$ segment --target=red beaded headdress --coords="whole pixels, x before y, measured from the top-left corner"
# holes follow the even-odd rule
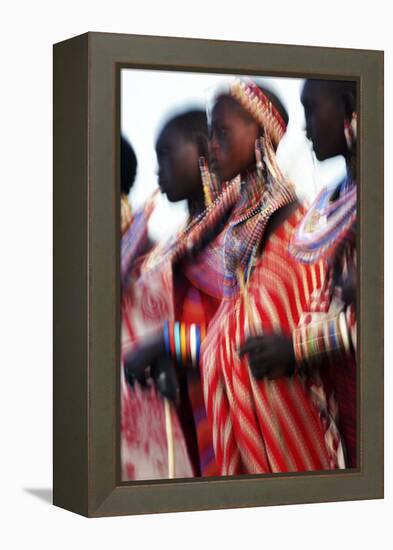
[[[276,149],[286,130],[286,124],[277,109],[269,99],[257,85],[250,79],[245,80],[235,79],[230,85],[229,94],[239,102],[244,109],[256,120],[256,122],[268,132],[273,145]]]

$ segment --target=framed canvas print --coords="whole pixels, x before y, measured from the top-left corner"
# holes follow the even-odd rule
[[[383,497],[383,52],[372,51],[94,33],[88,33],[54,45],[54,504],[89,517],[376,498]]]

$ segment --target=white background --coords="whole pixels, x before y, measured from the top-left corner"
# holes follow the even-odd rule
[[[234,76],[212,74],[124,69],[121,75],[121,131],[131,144],[135,151],[138,163],[136,178],[130,194],[130,200],[133,208],[141,206],[157,187],[157,164],[155,150],[155,143],[162,128],[170,118],[191,108],[210,109],[217,90],[227,86]],[[318,162],[305,135],[304,111],[300,101],[300,97],[304,82],[300,78],[257,78],[256,82],[276,93],[283,102],[289,116],[288,128],[277,150],[279,164],[284,173],[294,183],[298,197],[311,202],[323,186],[335,184],[345,176],[346,171],[344,157],[338,157],[322,162]],[[175,233],[188,217],[186,202],[170,203],[164,195],[160,195],[155,210],[149,221],[149,234],[155,240],[165,240]]]
[[[0,416],[1,421],[0,516],[0,546],[6,549],[21,548],[64,549],[90,547],[97,549],[126,548],[208,550],[218,547],[228,549],[345,549],[392,548],[392,352],[392,314],[386,314],[386,499],[378,501],[326,504],[87,520],[50,505],[51,470],[52,316],[52,280],[51,99],[52,61],[51,44],[88,30],[330,46],[385,49],[386,77],[386,221],[386,281],[392,281],[391,251],[392,217],[388,208],[392,206],[392,59],[391,18],[386,0],[369,2],[332,0],[328,3],[309,2],[302,0],[283,2],[254,1],[230,3],[199,0],[195,2],[174,2],[68,1],[48,3],[38,0],[3,4],[1,20],[0,179],[1,184],[0,229],[2,266],[0,271],[1,351]],[[392,306],[392,290],[386,286],[386,309]]]

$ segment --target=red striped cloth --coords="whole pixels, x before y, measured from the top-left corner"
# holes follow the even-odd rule
[[[215,458],[211,433],[211,427],[208,420],[205,406],[199,369],[188,373],[188,394],[192,409],[196,431],[198,445],[199,463],[201,474],[203,476],[213,476],[218,475],[218,471]],[[183,321],[189,324],[193,323],[206,326],[217,309],[218,301],[206,296],[201,295],[200,291],[194,287],[190,286],[185,297],[182,308],[182,317]]]
[[[249,332],[244,296],[238,294],[233,298],[223,301],[209,329],[202,350],[202,372],[205,400],[212,429],[212,435],[217,464],[221,475],[330,469],[332,466],[324,438],[324,428],[319,412],[313,402],[310,390],[310,381],[299,375],[273,380],[256,381],[252,376],[245,358],[239,359],[238,349],[245,340]],[[325,272],[323,263],[312,266],[303,266],[288,255],[288,244],[295,228],[304,214],[304,208],[299,208],[270,237],[249,281],[248,288],[248,301],[254,324],[259,333],[281,332],[290,336],[309,300],[313,290],[321,285]]]
[[[345,467],[355,468],[357,464],[356,456],[357,452],[356,438],[357,424],[357,401],[356,388],[357,384],[356,363],[356,313],[354,303],[346,307],[341,298],[341,287],[335,285],[331,274],[327,279],[328,283],[314,293],[307,312],[303,316],[296,332],[301,335],[304,330],[304,340],[307,352],[303,361],[307,368],[319,373],[323,381],[329,414],[341,433],[345,459]],[[355,240],[350,234],[345,245],[335,250],[335,254],[328,259],[336,271],[343,275],[337,280],[344,278],[351,267],[356,266],[356,257]],[[314,339],[318,341],[317,346],[306,344]]]

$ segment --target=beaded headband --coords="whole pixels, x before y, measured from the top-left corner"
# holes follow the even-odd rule
[[[230,84],[229,93],[256,121],[259,125],[267,130],[270,136],[273,145],[277,147],[283,136],[286,130],[286,125],[282,117],[274,105],[252,80],[248,79],[247,81],[236,79]]]

